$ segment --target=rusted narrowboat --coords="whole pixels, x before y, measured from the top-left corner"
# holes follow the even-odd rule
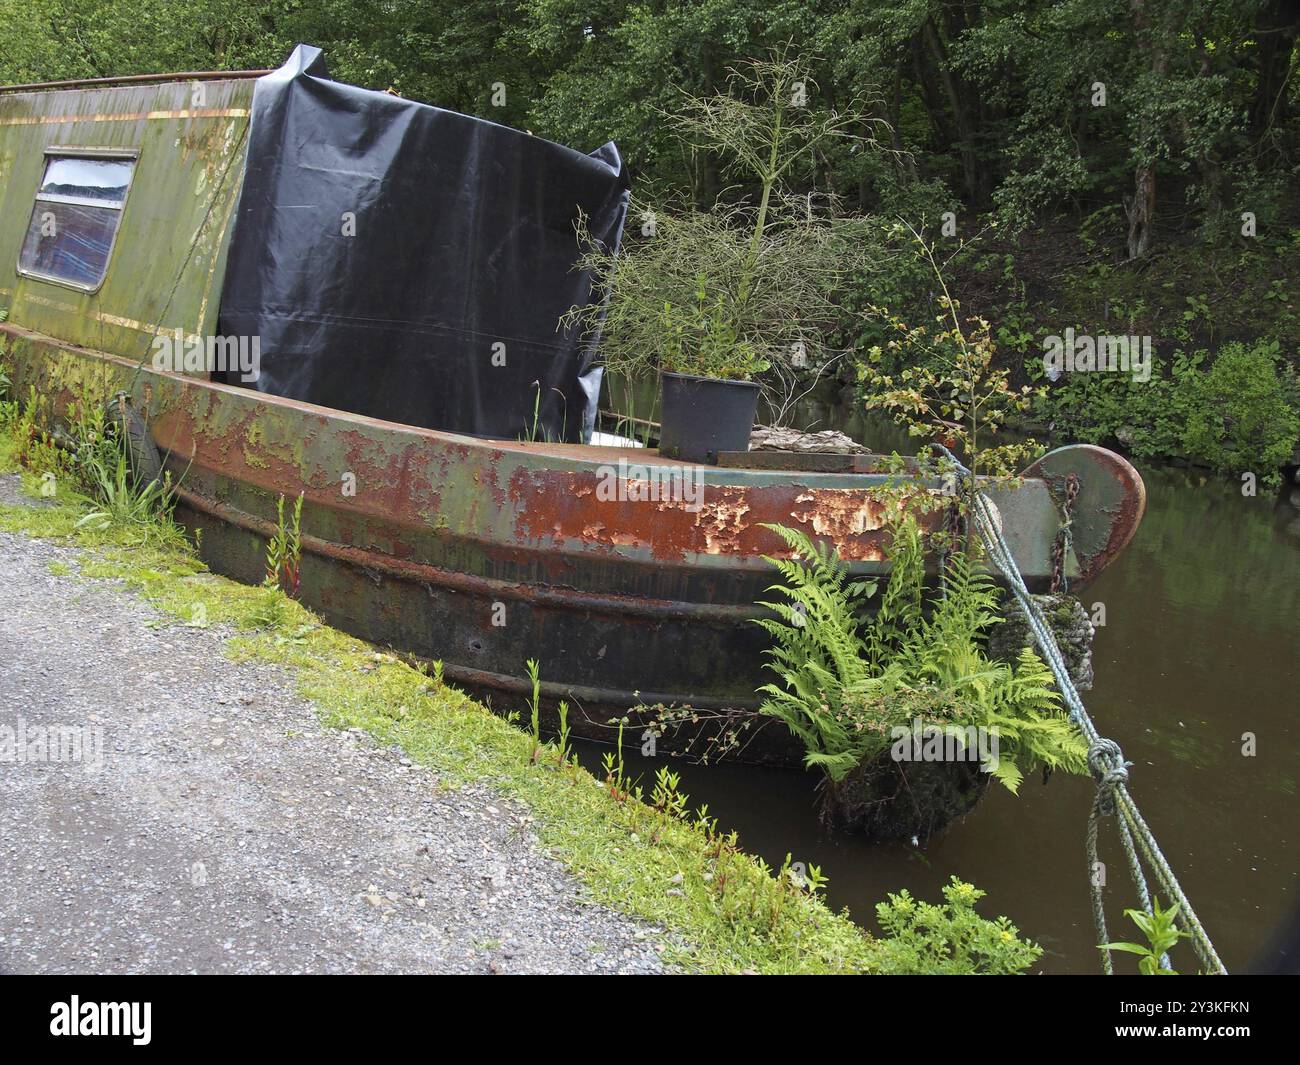
[[[449,680],[514,696],[526,690],[525,660],[540,660],[546,696],[570,701],[577,732],[604,733],[610,709],[665,702],[712,710],[753,706],[764,641],[754,604],[772,578],[763,557],[785,550],[763,523],[793,525],[833,542],[859,573],[883,570],[884,513],[871,491],[887,479],[870,458],[757,458],[718,467],[671,462],[652,450],[591,445],[601,370],[590,341],[556,328],[567,306],[600,298],[580,272],[574,225],[581,211],[616,244],[627,205],[627,178],[612,144],[587,155],[490,123],[329,80],[316,50],[300,48],[281,70],[141,77],[4,88],[0,94],[0,331],[19,394],[33,386],[63,413],[73,402],[125,392],[178,486],[180,519],[201,533],[201,554],[215,571],[258,582],[279,498],[303,496],[300,598],[335,625],[377,643],[441,662]],[[1144,511],[1143,483],[1127,461],[1100,448],[1077,446],[1050,453],[995,499],[1017,560],[1032,588],[1051,581],[1067,479],[1076,484],[1068,552],[1055,562],[1077,588],[1094,578],[1130,539]],[[259,347],[257,373],[245,361],[249,337]]]

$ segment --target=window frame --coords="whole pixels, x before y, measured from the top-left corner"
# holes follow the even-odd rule
[[[16,274],[46,283],[73,289],[79,292],[90,294],[97,293],[106,282],[122,226],[123,216],[133,188],[140,155],[139,150],[101,147],[82,147],[67,145],[55,145],[44,148],[42,163],[28,226],[18,252]],[[118,218],[105,260],[102,276],[93,286],[23,267],[23,257],[27,234],[42,202],[85,206],[118,211]],[[116,205],[100,200],[54,193],[44,195],[41,190],[51,158],[75,158],[130,161],[133,165],[129,181],[121,203]]]

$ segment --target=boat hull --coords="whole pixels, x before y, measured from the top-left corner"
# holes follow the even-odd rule
[[[163,372],[2,324],[20,395],[33,386],[63,415],[73,405],[125,391],[142,414],[179,487],[178,517],[200,536],[202,558],[213,570],[247,582],[261,581],[278,498],[303,496],[300,599],[333,625],[381,645],[442,664],[446,678],[493,696],[496,706],[518,710],[528,689],[525,662],[540,661],[546,701],[568,700],[575,734],[608,738],[612,717],[642,705],[693,706],[713,732],[753,705],[767,639],[753,620],[774,572],[763,556],[789,553],[764,523],[791,525],[833,542],[857,574],[885,573],[889,515],[870,491],[888,480],[884,474],[710,468],[669,462],[644,451],[484,440],[414,428]],[[1057,468],[1083,471],[1089,512],[1076,502],[1073,551],[1064,559],[1064,573],[1078,585],[1092,578],[1126,544],[1142,514],[1141,478],[1118,456],[1093,448],[1064,450],[1048,457],[1018,488],[995,496],[1009,541],[1031,588],[1047,588],[1061,515],[1051,476]],[[758,760],[789,760],[792,752],[784,730],[768,728],[746,754]]]

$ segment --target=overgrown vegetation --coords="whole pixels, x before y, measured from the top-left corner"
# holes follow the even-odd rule
[[[809,60],[780,53],[741,64],[729,71],[724,89],[710,96],[685,93],[662,117],[688,152],[720,158],[724,174],[736,180],[702,211],[683,203],[636,202],[622,249],[599,246],[581,226],[578,235],[587,249],[580,264],[610,296],[598,328],[603,359],[610,370],[629,379],[664,371],[739,380],[758,379],[764,388],[767,420],[778,423],[788,416],[802,384],[803,391],[836,361],[826,349],[826,326],[840,313],[834,295],[850,278],[867,273],[884,250],[871,219],[844,216],[834,195],[795,192],[797,182],[815,169],[818,158],[841,142],[852,142],[858,152],[880,150],[870,135],[875,123],[855,98],[841,112],[808,105],[815,90]],[[582,323],[591,311],[574,307],[569,323]]]
[[[74,401],[57,431],[51,428],[54,424],[50,401],[32,388],[23,400],[11,395],[12,387],[5,348],[0,347],[0,430],[9,440],[19,463],[40,474],[42,495],[50,497],[66,490],[88,503],[88,511],[79,519],[82,525],[95,531],[128,530],[149,544],[179,545],[184,537],[172,517],[175,500],[170,474],[150,478],[134,467],[126,430],[111,419],[108,405],[87,397]]]
[[[1015,793],[1026,772],[1038,767],[1084,772],[1087,744],[1062,710],[1048,668],[1027,648],[1014,666],[989,659],[983,647],[983,635],[999,620],[993,580],[962,550],[947,553],[943,596],[926,603],[923,535],[910,514],[896,524],[888,554],[890,573],[882,591],[876,581],[854,581],[830,545],[815,543],[798,530],[768,525],[791,548],[791,559],[768,558],[783,580],[770,588],[779,598],[763,604],[778,616],[757,621],[773,638],[769,665],[780,681],[764,686],[761,712],[780,720],[804,743],[807,765],[825,773],[825,795],[832,815],[856,800],[861,775],[883,769],[903,773],[915,754],[894,758],[900,740],[919,744],[918,728],[951,741],[960,755]],[[972,748],[980,734],[996,738],[994,754]],[[879,593],[876,614],[865,618],[867,603]]]

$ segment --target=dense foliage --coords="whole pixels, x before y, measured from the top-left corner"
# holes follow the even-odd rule
[[[1300,429],[1300,418],[1296,414],[1294,371],[1280,362],[1277,342],[1261,342],[1251,347],[1235,341],[1224,346],[1209,370],[1204,369],[1209,354],[1203,350],[1187,355],[1179,351],[1169,363],[1157,361],[1151,380],[1142,384],[1118,375],[1077,375],[1053,394],[1049,411],[1067,436],[1095,443],[1116,439],[1141,458],[1182,454],[1208,467],[1231,474],[1249,470],[1260,471],[1266,481],[1277,479],[1274,471],[1288,460]]]
[[[677,105],[679,89],[706,96],[723,85],[729,67],[790,43],[799,53],[825,57],[812,69],[814,103],[842,111],[850,101],[869,96],[897,157],[827,150],[817,180],[863,210],[893,212],[946,203],[979,210],[995,206],[1020,224],[1045,207],[1083,209],[1127,203],[1128,238],[1147,249],[1158,243],[1161,220],[1190,211],[1207,231],[1237,233],[1239,211],[1252,210],[1263,228],[1277,219],[1295,174],[1300,92],[1294,77],[1298,14],[1285,0],[1002,0],[986,3],[927,0],[698,0],[691,2],[612,0],[420,0],[3,0],[0,4],[0,79],[6,82],[126,73],[276,65],[297,40],[322,45],[338,77],[513,124],[583,147],[617,138],[643,184],[692,190],[701,206],[711,203],[720,185],[719,159],[683,150],[662,116]]]
[[[897,738],[897,728],[912,729],[916,721],[964,746],[975,728],[998,738],[996,757],[982,768],[1014,793],[1027,771],[1039,766],[1082,772],[1087,745],[1061,709],[1050,672],[1031,650],[1025,649],[1014,667],[987,657],[983,637],[997,619],[997,595],[991,578],[963,551],[948,554],[944,595],[926,607],[924,585],[924,539],[915,522],[907,517],[897,526],[889,553],[890,573],[883,592],[875,581],[853,581],[831,547],[814,543],[797,530],[769,525],[795,553],[792,559],[769,559],[783,580],[771,588],[779,598],[764,603],[777,617],[757,621],[773,637],[769,666],[779,681],[762,687],[762,713],[780,719],[805,745],[807,765],[823,770],[833,787],[859,766],[883,755]],[[863,618],[867,602],[881,591],[874,617]]]

